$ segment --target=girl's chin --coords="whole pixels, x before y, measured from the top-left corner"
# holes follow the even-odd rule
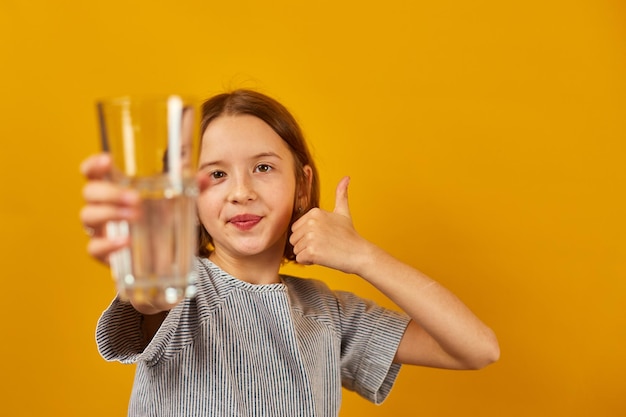
[[[260,236],[252,237],[254,236],[240,237],[229,239],[221,245],[217,242],[217,251],[220,252],[229,253],[231,257],[275,257],[280,260],[282,260],[284,250],[286,242],[286,236],[278,239],[265,239]]]
[[[235,245],[231,247],[231,254],[235,257],[268,257],[277,256],[282,258],[283,250],[275,247],[269,247],[265,245],[253,245],[247,244],[245,245]]]

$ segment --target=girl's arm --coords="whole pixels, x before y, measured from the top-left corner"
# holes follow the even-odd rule
[[[311,210],[294,224],[290,241],[293,245],[299,263],[321,265],[358,275],[372,284],[408,314],[412,319],[401,341],[395,358],[395,362],[450,369],[479,369],[499,359],[499,347],[495,334],[470,311],[455,295],[438,283],[412,267],[398,260],[377,246],[361,237],[353,227],[348,204],[347,189],[349,181],[347,177],[341,180],[337,188],[336,203],[333,213],[317,209]]]

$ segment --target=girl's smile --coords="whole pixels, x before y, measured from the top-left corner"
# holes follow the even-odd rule
[[[242,215],[237,215],[229,219],[229,223],[238,229],[242,231],[246,231],[251,229],[255,227],[264,217],[250,214],[240,214]]]

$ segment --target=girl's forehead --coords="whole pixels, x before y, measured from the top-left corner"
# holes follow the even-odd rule
[[[209,124],[202,135],[202,151],[203,155],[212,154],[230,154],[234,152],[239,155],[251,155],[271,152],[283,156],[291,153],[287,144],[269,125],[259,118],[249,115],[228,115],[218,117]]]
[[[251,115],[227,115],[218,117],[209,123],[203,134],[203,140],[221,140],[230,138],[235,139],[247,140],[251,142],[266,139],[276,138],[282,140],[278,134],[265,122],[259,118]]]

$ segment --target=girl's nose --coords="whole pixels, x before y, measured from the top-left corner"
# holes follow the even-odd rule
[[[228,198],[230,202],[235,203],[242,203],[253,200],[257,197],[251,180],[246,175],[236,176],[232,182],[232,186]]]

